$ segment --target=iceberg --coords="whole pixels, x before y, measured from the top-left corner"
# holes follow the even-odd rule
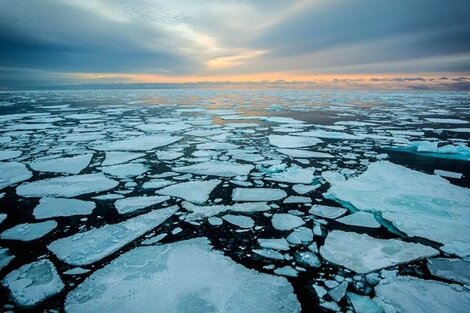
[[[219,252],[211,249],[206,238],[196,238],[184,241],[162,245],[138,247],[120,256],[102,269],[96,271],[74,290],[69,293],[65,301],[65,311],[69,313],[82,312],[131,312],[135,313],[148,312],[149,308],[156,312],[176,312],[187,313],[191,312],[262,313],[291,313],[300,312],[300,305],[289,282],[284,278],[270,275],[247,269]]]
[[[426,174],[386,161],[372,163],[365,172],[357,177],[342,181],[332,181],[326,196],[339,202],[348,204],[359,210],[380,213],[382,218],[392,223],[394,227],[411,237],[416,236],[435,241],[444,245],[441,249],[446,252],[464,257],[470,255],[470,237],[468,231],[470,227],[470,189],[456,186],[440,176]]]
[[[35,182],[24,183],[17,187],[16,191],[18,195],[25,197],[47,197],[45,196],[54,197],[73,197],[85,194],[95,193],[112,189],[118,185],[117,181],[107,178],[102,174],[83,174],[79,175],[52,178],[34,181]]]
[[[48,245],[48,249],[53,253],[61,260],[71,265],[81,266],[96,262],[111,254],[163,223],[174,214],[178,210],[178,206],[173,206],[165,208],[152,211],[152,212],[135,217],[120,223],[112,224],[108,224],[99,228],[96,228],[67,237],[56,240]]]
[[[362,274],[368,273],[376,270],[425,258],[438,255],[438,251],[430,247],[415,243],[410,243],[394,239],[378,239],[365,234],[360,234],[352,232],[346,232],[338,230],[334,230],[328,234],[323,246],[320,249],[321,256],[330,262],[347,268],[357,273]]]

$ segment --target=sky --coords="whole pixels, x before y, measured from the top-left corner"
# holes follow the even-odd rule
[[[193,83],[208,82],[300,84],[306,86],[335,84],[339,86],[420,86],[470,89],[470,0],[296,0],[164,0],[0,0],[0,89],[76,84],[113,83]]]

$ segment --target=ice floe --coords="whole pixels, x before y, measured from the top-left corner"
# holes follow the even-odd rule
[[[101,165],[104,166],[120,164],[125,163],[129,161],[143,157],[146,154],[142,153],[122,152],[118,152],[113,151],[109,152],[106,152],[106,156],[104,160]]]
[[[209,198],[209,196],[216,186],[217,187],[222,181],[215,179],[211,180],[201,181],[193,181],[175,184],[155,191],[159,194],[176,197],[180,198],[193,203],[200,204],[206,202]]]
[[[46,172],[66,173],[71,174],[77,174],[87,167],[90,162],[92,158],[93,154],[86,154],[71,157],[48,159],[44,159],[36,160],[30,163],[31,168],[37,171]]]
[[[430,175],[409,169],[405,167],[386,161],[372,163],[365,172],[357,177],[342,181],[331,182],[331,187],[328,191],[327,197],[346,203],[360,210],[380,213],[383,219],[391,222],[396,228],[410,236],[416,236],[426,238],[444,244],[443,251],[461,256],[470,256],[470,238],[468,231],[470,224],[470,190],[453,185],[445,179],[435,175]]]
[[[428,260],[427,267],[432,275],[451,281],[464,284],[466,285],[470,285],[470,261],[468,260],[455,259],[443,258],[432,258]]]
[[[206,238],[196,238],[191,240],[156,246],[139,247],[122,255],[103,268],[95,272],[66,297],[65,308],[67,313],[82,312],[96,312],[111,311],[116,313],[123,312],[147,312],[150,307],[153,311],[164,312],[248,312],[259,313],[282,312],[289,313],[300,312],[300,305],[290,285],[286,279],[247,269],[219,252],[211,250]]]
[[[316,145],[323,141],[317,138],[305,137],[285,135],[269,135],[268,138],[271,145],[281,148],[295,148],[308,147]]]
[[[370,228],[378,228],[382,225],[381,224],[377,222],[377,221],[371,213],[363,212],[359,211],[361,212],[356,212],[352,214],[336,219],[336,221],[346,225],[363,227]]]
[[[22,184],[16,189],[18,195],[25,197],[43,197],[47,196],[52,197],[72,197],[80,195],[105,191],[113,188],[119,185],[117,181],[107,178],[102,174],[81,174],[83,175],[78,175],[63,177],[50,178]]]
[[[227,177],[231,177],[247,175],[254,167],[253,165],[236,163],[236,162],[209,161],[192,165],[180,167],[176,167],[172,168],[173,171],[183,173],[190,173],[200,175],[207,175]]]
[[[394,239],[380,239],[372,237],[366,234],[360,234],[352,232],[346,232],[338,230],[334,230],[328,234],[324,244],[320,249],[321,256],[330,262],[347,268],[357,273],[366,273],[391,266],[437,255],[439,252],[433,248],[419,244],[406,242]]]
[[[158,147],[166,146],[174,143],[182,139],[182,137],[165,135],[160,134],[158,135],[150,135],[142,136],[104,143],[104,144],[92,147],[93,149],[103,151],[148,151],[154,149]]]
[[[174,206],[160,209],[132,218],[120,223],[112,224],[108,224],[99,228],[94,228],[87,231],[78,233],[74,235],[56,240],[48,245],[48,249],[56,255],[61,260],[69,264],[79,266],[93,263],[115,252],[137,238],[161,224],[169,218],[178,210],[178,206]]]
[[[294,215],[282,213],[278,213],[273,215],[271,221],[274,228],[278,230],[284,231],[291,230],[295,228],[299,227],[305,224],[305,223],[302,218],[299,217]]]
[[[48,298],[59,293],[64,287],[64,285],[54,265],[49,260],[45,259],[28,264],[22,266],[6,275],[2,282],[2,284],[8,288],[15,302],[20,306],[29,307],[36,305]]]
[[[44,219],[54,217],[63,217],[81,215],[88,215],[92,212],[95,207],[95,203],[91,201],[86,201],[77,199],[57,198],[45,197],[40,199],[39,203],[34,209],[33,214],[36,219]]]
[[[167,196],[137,196],[133,197],[129,197],[122,199],[117,200],[114,204],[117,211],[121,214],[131,213],[136,211],[142,209],[161,203],[168,200],[170,198]]]
[[[49,220],[49,221],[40,222],[36,223],[27,223],[19,224],[11,228],[4,231],[0,234],[0,238],[4,240],[11,240],[30,241],[38,239],[45,236],[57,227],[57,222]]]
[[[24,164],[16,162],[0,162],[0,190],[8,186],[27,180],[32,177],[31,173]]]
[[[280,189],[270,188],[235,188],[232,193],[232,201],[256,201],[254,202],[262,201],[274,201],[279,200],[284,198],[288,195],[284,190]]]
[[[195,220],[212,216],[217,215],[223,212],[234,212],[249,213],[254,212],[267,211],[272,208],[264,202],[254,202],[240,203],[236,203],[232,205],[219,205],[201,206],[195,205],[189,202],[183,202],[182,204],[183,208],[190,212],[185,218],[187,220]]]
[[[241,228],[250,228],[254,226],[254,222],[252,218],[246,216],[238,215],[229,214],[222,216],[222,220],[223,219],[231,224],[232,224]]]
[[[309,213],[323,218],[334,219],[339,217],[343,215],[347,212],[347,209],[339,207],[328,206],[324,205],[313,205],[309,211]]]

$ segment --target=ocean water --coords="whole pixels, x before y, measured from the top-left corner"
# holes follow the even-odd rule
[[[347,290],[380,301],[374,289],[377,284],[365,280],[365,273],[357,273],[343,264],[335,264],[318,252],[334,230],[363,234],[385,241],[395,239],[408,243],[416,243],[435,249],[434,257],[464,260],[468,257],[470,234],[463,234],[457,249],[446,249],[448,242],[426,234],[426,228],[449,227],[448,232],[456,231],[451,225],[470,226],[470,197],[470,94],[461,92],[394,91],[219,90],[174,89],[170,90],[95,90],[0,92],[0,180],[1,186],[0,213],[5,214],[0,226],[0,234],[22,223],[55,221],[58,225],[41,237],[38,229],[16,233],[16,238],[0,235],[0,247],[8,249],[8,254],[15,256],[1,271],[0,303],[4,310],[35,312],[63,310],[66,297],[92,275],[132,249],[148,244],[163,245],[206,236],[214,250],[247,268],[271,275],[283,275],[278,269],[290,265],[297,277],[286,277],[304,313],[326,311],[327,302],[343,311],[355,308],[345,295],[336,302],[330,295],[319,296],[313,285],[327,288],[337,282],[348,281]],[[387,191],[381,188],[382,180],[372,182],[364,199],[376,200],[386,193],[400,197],[404,211],[426,210],[427,199],[416,197],[403,198],[402,185],[423,173],[444,190],[434,199],[435,209],[446,219],[446,224],[427,224],[419,236],[409,235],[399,223],[387,219],[380,210],[366,209],[348,202],[348,195],[328,196],[328,192],[341,176],[349,180],[365,174],[372,164],[388,162],[410,170],[403,181],[398,176]],[[170,206],[177,206],[179,211],[161,223],[128,240],[118,231],[108,238],[113,249],[83,266],[88,272],[75,275],[63,274],[74,267],[63,255],[92,253],[71,241],[69,251],[49,249],[50,245],[60,239],[118,223]],[[4,278],[22,265],[46,258],[53,263],[65,286],[60,291],[27,308],[18,304]],[[287,238],[293,231],[273,228],[272,215],[281,213],[297,216],[305,223],[301,226],[316,232],[313,237],[279,252],[283,259],[267,258],[252,251],[261,249],[258,238]],[[389,274],[442,282],[446,284],[465,284],[430,272],[427,255],[372,270],[382,281]],[[346,216],[358,210],[372,212],[381,225],[375,228],[350,225],[309,213],[315,204],[347,208]],[[268,209],[223,210],[191,217],[186,201],[198,206],[231,205],[247,202],[232,200],[235,188],[269,188],[255,191],[249,201],[263,203]],[[43,197],[59,197],[94,202],[94,208],[72,210],[70,203],[49,208],[47,218],[38,219],[38,203]],[[122,199],[144,196],[169,196],[148,204],[130,208],[126,213],[119,213],[114,203]],[[48,179],[94,174],[114,182],[103,188],[103,181],[59,182],[52,186],[47,185]],[[209,223],[228,214],[249,217],[253,226],[234,225],[225,218],[220,226]],[[314,254],[322,264],[313,267],[299,261],[298,255],[303,252]],[[432,193],[422,179],[416,189],[420,197]],[[272,199],[272,190],[282,190],[285,195]],[[30,233],[35,233],[39,238],[23,242]],[[290,203],[283,202],[290,196],[302,197]],[[166,233],[160,241],[152,243],[151,238]],[[213,187],[206,184],[210,179],[217,182]],[[182,187],[166,191],[161,191],[174,185]],[[452,202],[455,196],[461,197],[461,202]]]

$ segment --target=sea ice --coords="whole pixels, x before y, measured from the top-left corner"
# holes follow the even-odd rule
[[[285,239],[292,244],[307,244],[313,241],[313,233],[311,229],[306,227],[301,227],[294,229],[292,233]]]
[[[437,255],[438,251],[430,247],[415,243],[410,243],[394,239],[378,239],[365,234],[360,234],[352,232],[346,232],[338,230],[334,230],[328,234],[323,246],[320,249],[321,256],[330,262],[347,268],[357,273],[363,274],[380,269],[421,259]]]
[[[267,249],[253,249],[252,251],[256,254],[257,254],[263,257],[268,258],[279,260],[284,260],[284,256],[279,252],[275,250]]]
[[[0,271],[8,265],[15,257],[15,256],[11,254],[8,248],[1,248],[0,246]]]
[[[309,213],[323,218],[334,219],[344,215],[347,211],[348,210],[340,207],[336,207],[323,205],[313,205],[311,209],[310,208]]]
[[[279,200],[287,196],[286,192],[280,189],[270,188],[235,188],[232,193],[232,200],[235,201],[274,201]]]
[[[423,237],[444,244],[443,251],[464,257],[470,255],[470,238],[468,230],[470,226],[470,189],[468,189],[453,185],[443,178],[435,175],[429,175],[386,161],[372,163],[365,172],[357,177],[342,181],[331,181],[331,187],[328,191],[327,196],[340,202],[345,202],[361,211],[379,212],[383,219],[391,222],[396,228],[410,236]]]
[[[148,151],[154,149],[158,147],[166,146],[176,142],[182,139],[182,137],[157,134],[159,135],[148,135],[125,139],[102,144],[98,146],[94,146],[93,149],[103,151]]]
[[[231,224],[232,224],[241,228],[250,228],[254,226],[254,222],[252,218],[246,216],[238,215],[227,214],[227,215],[222,216],[222,220],[223,219]]]
[[[280,250],[285,251],[290,249],[289,244],[287,240],[283,238],[277,239],[263,239],[261,238],[257,240],[260,245],[262,248]]]
[[[381,226],[374,217],[373,214],[365,212],[360,211],[349,215],[336,219],[336,221],[346,225],[363,227],[370,228],[378,228]]]
[[[59,158],[49,159],[41,159],[34,161],[30,163],[31,168],[37,171],[46,172],[51,172],[73,174],[77,174],[87,167],[90,162],[92,158],[93,154],[86,154],[70,157]]]
[[[427,280],[406,276],[387,279],[380,282],[375,289],[376,297],[373,299],[382,306],[386,312],[416,312],[439,313],[445,312],[460,313],[467,313],[470,306],[470,292],[456,285],[442,283],[437,281]]]
[[[49,233],[57,227],[57,222],[49,220],[49,221],[40,222],[36,223],[27,223],[19,224],[11,228],[4,231],[0,234],[0,238],[3,240],[11,240],[30,241],[41,238]]]
[[[347,297],[351,303],[356,313],[384,313],[384,311],[382,307],[381,307],[369,297],[350,292],[347,292]]]
[[[288,183],[299,184],[309,184],[313,182],[315,177],[314,176],[315,168],[303,168],[296,166],[286,167],[283,171],[273,173],[266,177],[266,180]]]
[[[286,155],[296,158],[333,158],[334,156],[328,153],[310,151],[306,150],[296,149],[278,149],[277,151]]]
[[[297,148],[313,146],[317,144],[322,142],[322,140],[315,138],[295,136],[285,135],[269,135],[268,138],[270,144],[279,148]]]
[[[311,137],[313,137],[331,139],[352,140],[357,140],[364,139],[364,137],[360,135],[354,135],[342,132],[327,131],[318,129],[317,130],[313,130],[309,131],[296,133],[295,135]]]
[[[44,259],[28,264],[24,265],[6,275],[1,283],[9,289],[13,298],[18,305],[28,307],[33,306],[58,293],[65,287],[54,265],[48,259]]]
[[[83,175],[78,175],[45,179],[21,184],[16,190],[18,195],[25,197],[43,197],[47,196],[52,197],[72,197],[84,194],[95,193],[112,189],[118,185],[117,181],[107,178],[102,174],[81,174]]]
[[[0,162],[0,190],[6,187],[28,179],[32,177],[31,173],[24,164],[16,162]]]
[[[470,261],[468,260],[455,259],[443,258],[432,258],[428,260],[427,266],[431,274],[438,277],[466,285],[470,285]]]
[[[221,205],[201,206],[195,205],[189,202],[183,202],[182,204],[183,208],[192,213],[186,214],[185,220],[196,220],[207,217],[210,217],[226,211],[235,212],[241,212],[245,213],[254,212],[267,211],[271,209],[269,205],[264,202],[254,202],[240,203],[236,203],[232,205]]]
[[[215,187],[219,185],[222,181],[215,179],[211,180],[201,181],[193,181],[180,183],[176,184],[157,190],[156,193],[163,195],[171,196],[180,198],[193,203],[200,204],[206,202],[209,198],[210,193],[214,190]]]
[[[143,153],[121,152],[118,152],[112,151],[110,152],[106,152],[106,156],[104,160],[101,165],[106,166],[120,164],[139,158],[143,157],[146,155]]]
[[[114,205],[119,214],[123,214],[135,212],[135,211],[146,208],[153,205],[161,203],[168,200],[170,198],[167,196],[136,196],[134,197],[129,197],[122,199],[117,200]]]
[[[278,213],[280,214],[274,214],[271,221],[274,228],[278,230],[285,231],[291,230],[295,228],[299,227],[305,224],[305,223],[302,218],[299,217],[294,215],[282,213]]]
[[[291,313],[300,312],[300,305],[294,294],[293,289],[286,279],[247,269],[219,252],[211,249],[206,238],[197,238],[163,245],[139,247],[120,256],[102,269],[95,272],[66,297],[65,311],[69,313],[82,312],[147,312],[149,308],[156,312],[217,312],[236,313],[240,312],[265,313],[277,312],[282,313]]]
[[[210,161],[192,165],[172,168],[172,170],[176,172],[197,174],[198,175],[207,175],[227,177],[231,177],[248,175],[249,173],[254,167],[253,165],[236,163],[235,162]]]
[[[101,169],[104,173],[120,178],[126,178],[138,176],[148,171],[148,169],[146,165],[139,163],[129,163],[127,164],[121,164],[109,166],[102,167]]]
[[[1,151],[0,152],[0,161],[2,161],[10,159],[16,158],[22,155],[22,151],[18,150],[3,150]]]
[[[69,264],[79,266],[93,263],[115,252],[121,248],[144,234],[160,225],[174,214],[178,209],[177,205],[152,211],[146,214],[140,215],[120,223],[114,224],[108,224],[99,228],[96,228],[67,237],[56,240],[48,245],[48,249],[56,255],[61,260]]]
[[[54,217],[60,217],[80,215],[90,215],[95,207],[95,203],[91,201],[87,201],[75,199],[59,198],[55,198],[45,197],[41,198],[39,203],[34,209],[33,214],[36,219],[44,219]]]

